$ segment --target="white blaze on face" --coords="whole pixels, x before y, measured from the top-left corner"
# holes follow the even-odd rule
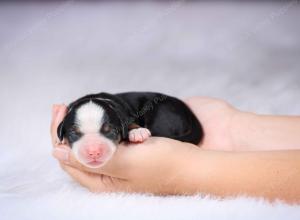
[[[77,109],[76,114],[76,123],[80,131],[83,135],[79,140],[73,143],[72,150],[77,160],[83,164],[88,167],[94,168],[99,167],[105,164],[112,156],[116,149],[115,144],[109,139],[102,135],[101,136],[100,130],[103,124],[104,109],[91,101],[85,104],[84,104]],[[89,158],[87,151],[90,147],[101,149],[102,155],[100,158],[94,159]]]
[[[91,101],[83,105],[78,109],[77,110],[76,114],[77,118],[76,122],[79,126],[79,130],[80,129],[82,133],[98,133],[103,123],[104,110],[98,105]]]

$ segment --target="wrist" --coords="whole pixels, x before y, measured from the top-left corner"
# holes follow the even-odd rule
[[[203,176],[205,173],[204,166],[203,168],[202,163],[205,159],[202,154],[203,150],[195,145],[184,143],[180,150],[177,153],[177,157],[175,157],[174,165],[172,169],[169,182],[172,182],[172,191],[168,194],[183,195],[190,195],[201,192],[204,187],[203,184],[207,181],[204,181]]]
[[[247,112],[239,112],[234,115],[232,120],[230,132],[231,136],[234,143],[234,150],[237,151],[275,150],[288,149],[299,149],[300,121],[300,117],[294,116],[279,116],[261,115],[253,113]]]

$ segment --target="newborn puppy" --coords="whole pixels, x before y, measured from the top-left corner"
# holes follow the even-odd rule
[[[203,132],[200,123],[190,109],[179,99],[158,93],[144,92],[131,92],[127,93],[111,94],[105,93],[93,94],[82,97],[72,103],[68,107],[68,111],[64,119],[58,127],[57,131],[59,139],[68,143],[71,147],[74,154],[78,161],[88,167],[95,168],[104,165],[112,156],[120,142],[124,141],[135,142],[143,142],[150,136],[156,136],[172,138],[181,141],[197,144],[202,140]]]

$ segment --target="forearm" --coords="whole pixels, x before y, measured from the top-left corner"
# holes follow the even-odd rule
[[[193,149],[185,153],[187,156],[181,155],[181,158],[189,158],[189,160],[182,159],[178,169],[178,176],[177,185],[178,193],[193,194],[197,192],[201,193],[205,193],[221,197],[243,195],[248,196],[263,197],[269,200],[279,199],[289,202],[300,202],[300,151],[239,152],[228,152],[208,151],[197,149]]]
[[[231,131],[235,144],[237,151],[262,150],[269,150],[292,149],[300,149],[300,116],[273,116],[253,114],[254,113],[238,112],[232,120],[232,127]]]

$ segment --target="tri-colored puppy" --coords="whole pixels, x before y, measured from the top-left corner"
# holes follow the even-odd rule
[[[93,94],[82,97],[70,104],[66,116],[59,126],[57,131],[60,141],[64,140],[70,145],[75,156],[85,166],[93,168],[102,166],[110,159],[117,148],[118,144],[123,141],[138,142],[142,142],[151,136],[156,136],[172,138],[181,141],[197,144],[200,142],[203,136],[203,130],[198,120],[189,108],[179,99],[158,93],[146,92],[129,92],[127,93],[111,94],[105,93]]]

